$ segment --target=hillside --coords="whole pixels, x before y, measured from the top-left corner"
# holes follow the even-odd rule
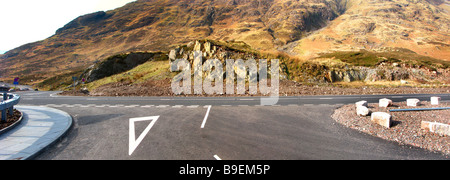
[[[345,13],[334,20],[326,27],[301,40],[296,42],[290,50],[295,54],[307,57],[315,56],[318,53],[338,51],[357,51],[362,49],[380,52],[388,51],[393,48],[402,48],[410,50],[418,54],[444,60],[450,60],[450,34],[449,1],[420,1],[400,0],[390,1],[374,0],[372,1],[352,1],[352,6]]]
[[[142,51],[169,51],[174,48],[199,39],[211,39],[221,41],[243,41],[256,51],[275,53],[282,51],[302,59],[313,59],[321,56],[321,53],[332,53],[336,51],[358,51],[362,49],[377,52],[390,51],[396,48],[405,48],[421,56],[429,56],[436,59],[450,60],[449,6],[448,1],[434,0],[372,0],[368,1],[356,0],[259,0],[255,1],[241,0],[218,0],[214,1],[196,0],[139,0],[109,12],[98,12],[78,17],[56,31],[55,35],[45,40],[24,45],[8,52],[0,57],[0,80],[11,80],[15,77],[21,77],[23,83],[35,84],[56,75],[67,74],[84,71],[86,68],[111,56],[123,53]]]

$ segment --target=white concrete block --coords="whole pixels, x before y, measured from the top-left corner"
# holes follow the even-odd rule
[[[371,116],[371,120],[372,122],[380,125],[387,128],[390,128],[391,124],[392,124],[391,115],[385,112],[373,112]]]
[[[418,106],[420,102],[420,100],[415,98],[411,99],[407,99],[407,106],[414,107]]]
[[[386,107],[384,108],[391,106],[392,104],[392,100],[384,98],[382,99],[380,99],[379,102],[379,107]]]
[[[357,111],[357,115],[362,116],[368,116],[370,114],[370,110],[365,106],[357,106],[357,110],[355,111]]]
[[[367,108],[368,102],[366,101],[358,101],[360,102],[356,102],[355,104],[357,107],[360,106],[366,106]]]
[[[439,105],[439,102],[441,98],[439,97],[431,97],[431,105]]]

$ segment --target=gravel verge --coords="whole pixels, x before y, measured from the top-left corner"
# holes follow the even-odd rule
[[[346,105],[337,109],[331,117],[339,123],[345,126],[386,140],[398,142],[401,145],[409,145],[425,149],[436,152],[440,152],[448,157],[450,154],[450,136],[444,136],[426,131],[421,129],[421,121],[426,120],[424,121],[438,122],[448,124],[450,124],[450,110],[428,111],[393,112],[390,112],[393,122],[392,128],[386,128],[371,122],[370,117],[371,116],[361,117],[356,114],[356,105]],[[390,109],[426,108],[437,107],[450,107],[450,102],[441,102],[441,104],[432,106],[429,102],[421,102],[419,107],[407,107],[406,102],[401,102],[399,103],[393,103],[393,107],[383,108],[379,108],[377,103],[368,104],[368,108],[373,112],[389,112]]]
[[[366,95],[389,94],[435,94],[450,93],[450,89],[446,87],[423,88],[403,86],[399,87],[375,87],[371,86],[363,87],[345,87],[335,84],[313,85],[309,85],[292,81],[284,80],[280,80],[279,93],[280,96],[301,96],[324,95]],[[143,83],[138,84],[134,84],[130,82],[122,82],[112,83],[101,86],[94,90],[89,90],[92,92],[84,93],[80,91],[74,91],[72,90],[63,92],[59,95],[84,96],[170,96],[177,96],[184,97],[182,96],[194,97],[198,96],[217,97],[225,97],[232,96],[230,97],[243,96],[265,96],[259,93],[252,95],[248,93],[248,87],[246,87],[247,92],[243,95],[239,95],[235,94],[231,95],[227,94],[219,95],[218,94],[208,95],[204,94],[200,95],[193,94],[187,95],[177,95],[173,94],[171,86],[171,79],[165,79],[163,80],[149,80]],[[224,92],[226,92],[226,82],[224,82]]]

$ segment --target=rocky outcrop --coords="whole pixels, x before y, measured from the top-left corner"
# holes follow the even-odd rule
[[[404,85],[408,82],[404,80],[414,80],[420,82],[430,82],[436,80],[445,82],[446,76],[450,72],[446,69],[438,69],[435,71],[431,71],[425,68],[414,68],[396,65],[382,65],[374,67],[360,67],[356,66],[351,68],[342,68],[344,69],[335,68],[327,72],[327,78],[328,82],[345,82],[362,81],[366,82],[383,81],[401,81]]]
[[[167,55],[163,52],[132,52],[134,53],[121,54],[109,57],[105,60],[93,65],[87,69],[85,71],[81,76],[80,80],[85,79],[87,83],[92,82],[96,80],[133,69],[135,67],[148,61],[161,60],[167,60]]]

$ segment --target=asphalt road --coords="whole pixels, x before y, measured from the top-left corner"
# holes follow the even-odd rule
[[[281,97],[276,106],[260,106],[260,99],[256,97],[231,97],[225,98],[213,97],[209,98],[197,97],[81,97],[57,96],[55,92],[19,92],[22,97],[20,105],[42,105],[62,110],[73,116],[75,124],[64,139],[40,155],[35,159],[118,159],[183,160],[213,160],[219,158],[225,160],[271,160],[322,159],[444,159],[448,157],[421,149],[397,144],[351,130],[336,123],[330,117],[334,109],[342,105],[364,100],[375,102],[384,97],[397,101],[403,101],[407,98],[417,98],[428,101],[432,95],[421,94],[417,95],[347,96],[325,96]],[[450,100],[450,94],[440,94],[441,100]]]

